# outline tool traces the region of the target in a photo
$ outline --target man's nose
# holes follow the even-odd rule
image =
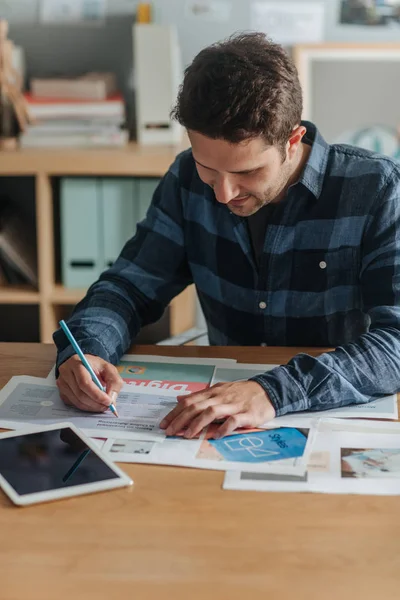
[[[234,198],[239,195],[239,191],[233,183],[228,177],[219,176],[215,182],[213,187],[215,195],[217,201],[223,204],[227,204]]]

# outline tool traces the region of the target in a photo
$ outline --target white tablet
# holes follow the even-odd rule
[[[103,456],[94,443],[72,424],[65,423],[49,426],[37,427],[0,434],[0,487],[15,504],[21,506],[132,485],[133,481],[107,457]]]

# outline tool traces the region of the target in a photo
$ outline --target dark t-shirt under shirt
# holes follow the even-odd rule
[[[248,227],[255,260],[258,268],[260,263],[264,245],[267,226],[270,219],[276,206],[273,203],[265,206],[252,215],[247,218]],[[312,145],[313,141],[312,137],[306,132],[301,142],[310,146]]]
[[[253,250],[253,254],[258,268],[259,268],[264,245],[267,226],[275,207],[272,203],[261,208],[254,214],[248,217],[247,220],[248,227]]]

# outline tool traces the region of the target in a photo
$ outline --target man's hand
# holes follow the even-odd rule
[[[253,381],[240,381],[231,383],[219,383],[205,390],[185,396],[177,396],[178,404],[161,422],[160,427],[166,430],[166,435],[174,435],[187,428],[184,433],[184,437],[192,438],[199,434],[206,426],[216,420],[227,419],[218,429],[214,436],[216,439],[232,433],[238,427],[256,427],[274,418],[275,410],[262,386]]]
[[[91,355],[85,355],[90,364],[101,382],[106,388],[106,392],[102,392],[92,380],[90,374],[76,354],[60,366],[57,382],[61,398],[65,404],[78,408],[84,411],[95,412],[105,412],[111,403],[115,403],[117,397],[122,387],[123,382],[115,366],[112,365],[100,357]]]

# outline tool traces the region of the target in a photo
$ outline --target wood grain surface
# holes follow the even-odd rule
[[[223,473],[217,472],[131,464],[121,466],[135,481],[133,488],[102,493],[25,508],[16,508],[0,492],[0,600],[94,600],[131,598],[136,600],[171,599],[244,600],[277,598],[303,600],[398,599],[400,595],[400,497],[345,496],[222,491]],[[4,385],[11,376],[19,374],[46,376],[54,361],[56,352],[51,345],[0,344],[0,385]],[[284,362],[301,349],[279,348],[136,347],[136,352],[175,355],[232,357],[244,362]],[[312,349],[309,353],[318,354],[322,349]]]

